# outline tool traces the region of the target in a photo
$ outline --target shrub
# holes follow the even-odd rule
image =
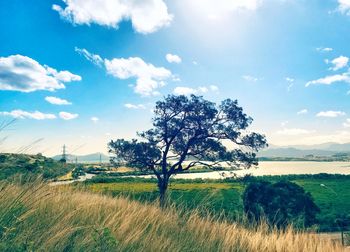
[[[266,218],[267,222],[272,226],[276,226],[278,228],[285,228],[288,224],[292,224],[297,227],[308,227],[316,223],[316,214],[320,212],[319,208],[314,202],[310,193],[306,193],[303,188],[294,183],[287,181],[281,181],[273,184],[265,181],[257,181],[249,184],[245,190],[243,197],[244,210],[250,220],[254,220],[259,222]]]

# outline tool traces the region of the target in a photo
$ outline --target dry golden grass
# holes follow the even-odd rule
[[[315,234],[298,233],[289,228],[286,232],[270,231],[263,225],[250,230],[238,224],[219,222],[209,218],[201,218],[196,212],[179,214],[171,207],[165,211],[152,204],[143,204],[123,198],[112,198],[92,193],[68,190],[64,188],[50,187],[40,182],[32,184],[19,185],[7,184],[0,184],[0,250],[17,251],[268,251],[281,251],[285,252],[312,251],[344,251],[343,247],[326,239],[321,239]]]

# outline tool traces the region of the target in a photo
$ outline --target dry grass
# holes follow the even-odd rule
[[[0,251],[144,251],[281,251],[285,252],[312,251],[344,251],[340,244],[336,244],[326,239],[321,239],[316,235],[312,234],[298,233],[289,228],[286,232],[268,231],[264,225],[251,229],[244,228],[238,224],[232,224],[199,217],[195,212],[178,214],[173,207],[163,211],[155,205],[149,204],[143,204],[123,198],[114,198],[86,192],[72,191],[55,187],[50,187],[40,182],[32,184],[19,185],[9,184],[0,184]]]

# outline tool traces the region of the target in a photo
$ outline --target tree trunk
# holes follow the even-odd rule
[[[161,208],[165,208],[167,200],[167,191],[169,180],[168,176],[166,175],[163,176],[165,177],[158,180],[159,196],[159,204]]]

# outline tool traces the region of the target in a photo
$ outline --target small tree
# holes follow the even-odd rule
[[[297,226],[306,227],[313,225],[316,221],[316,215],[320,210],[314,202],[310,193],[306,193],[303,188],[294,183],[287,181],[282,181],[272,184],[266,181],[257,181],[259,182],[254,182],[248,185],[243,195],[244,210],[250,220],[254,220],[258,222],[266,219],[270,225],[275,226],[279,228],[283,228],[290,224]]]
[[[153,172],[157,179],[160,196],[160,205],[164,207],[169,180],[171,176],[185,171],[199,164],[203,166],[214,168],[220,166],[225,162],[235,168],[241,167],[249,168],[253,165],[257,165],[256,151],[267,146],[265,137],[259,134],[245,131],[252,122],[252,118],[246,115],[236,101],[226,99],[219,105],[204,99],[200,96],[191,95],[190,97],[169,95],[163,100],[157,102],[154,111],[153,128],[147,131],[138,134],[142,140],[134,139],[130,141],[119,139],[108,144],[110,153],[115,154],[111,161],[115,164],[121,164]],[[231,143],[232,148],[228,149],[227,143]]]

